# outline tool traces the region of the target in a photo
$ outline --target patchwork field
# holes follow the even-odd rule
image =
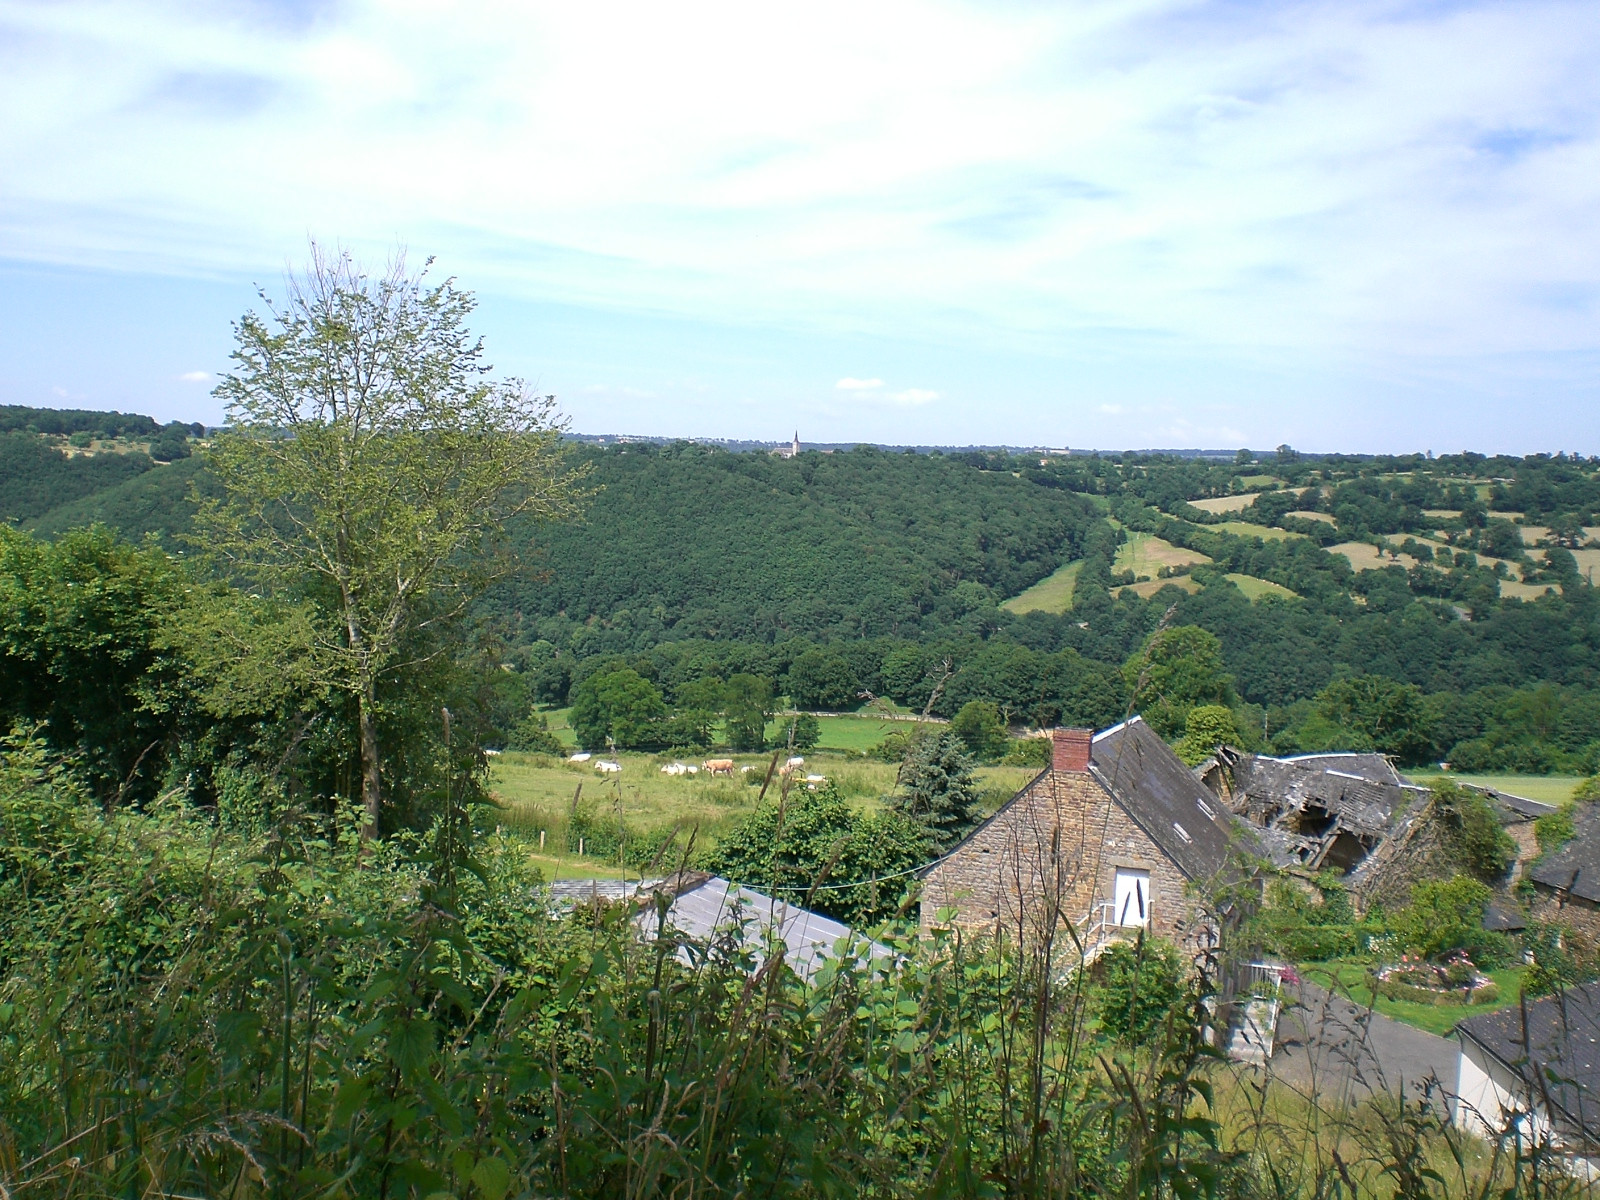
[[[1328,547],[1329,552],[1345,556],[1355,570],[1360,571],[1379,569],[1394,565],[1402,566],[1408,570],[1417,565],[1417,560],[1411,556],[1403,553],[1392,557],[1386,554],[1381,554],[1372,544],[1356,542],[1345,542]]]
[[[1226,578],[1233,582],[1247,597],[1253,601],[1269,595],[1291,598],[1296,597],[1297,593],[1279,584],[1252,576],[1236,573],[1227,573]]]
[[[1032,611],[1041,611],[1058,614],[1066,612],[1070,608],[1078,574],[1082,566],[1082,561],[1078,560],[1064,565],[1017,596],[1003,602],[1001,607],[1019,615]]]
[[[1146,533],[1130,532],[1125,543],[1119,547],[1113,563],[1113,572],[1132,570],[1136,576],[1147,576],[1153,581],[1159,568],[1209,563],[1211,559],[1204,554],[1176,546],[1165,540]]]
[[[1210,513],[1217,514],[1241,511],[1251,505],[1261,493],[1253,492],[1229,496],[1190,501],[1192,507]]]
[[[1303,537],[1305,535],[1274,527],[1243,521],[1229,521],[1207,527],[1242,537],[1254,537],[1266,540],[1280,540]]]

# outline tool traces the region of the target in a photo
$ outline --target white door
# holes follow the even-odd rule
[[[1149,921],[1149,871],[1119,868],[1115,874],[1113,901],[1113,923],[1122,926],[1147,926]]]

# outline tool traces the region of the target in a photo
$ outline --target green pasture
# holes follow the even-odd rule
[[[1436,770],[1410,770],[1404,773],[1412,781],[1425,784],[1434,779],[1443,778],[1493,789],[1531,800],[1553,804],[1560,804],[1572,799],[1573,792],[1584,777],[1571,775],[1471,774],[1453,772],[1444,773]]]
[[[918,722],[888,719],[868,713],[849,713],[817,716],[820,738],[817,751],[866,752],[881,744],[888,734],[897,730],[905,731]],[[767,735],[770,742],[776,742],[783,723],[790,719],[787,715],[780,715],[768,726]]]
[[[1063,613],[1070,609],[1077,578],[1083,564],[1081,559],[1064,565],[1017,596],[1003,602],[1001,607],[1019,615],[1032,611],[1043,611],[1051,613]]]
[[[1206,526],[1202,528],[1221,531],[1241,537],[1253,537],[1265,540],[1284,540],[1306,536],[1278,528],[1240,520],[1232,520]]]
[[[1113,570],[1117,572],[1132,570],[1136,576],[1146,576],[1153,580],[1161,567],[1171,567],[1211,562],[1210,558],[1204,554],[1176,546],[1161,538],[1143,532],[1129,532],[1126,541],[1118,548],[1113,564]]]
[[[1304,964],[1297,968],[1305,979],[1322,987],[1337,991],[1361,1006],[1373,1006],[1378,1013],[1440,1036],[1446,1036],[1456,1024],[1465,1018],[1499,1010],[1518,1003],[1527,968],[1521,965],[1485,972],[1498,986],[1499,997],[1495,1002],[1475,1005],[1457,1004],[1433,1005],[1419,1002],[1394,1000],[1380,995],[1375,997],[1368,984],[1369,964],[1351,960],[1336,960],[1331,962]]]
[[[1252,576],[1238,573],[1227,573],[1226,578],[1233,582],[1250,600],[1254,601],[1269,595],[1279,596],[1289,598],[1296,597],[1297,593],[1281,585]]]
[[[567,818],[575,801],[595,817],[607,815],[644,834],[675,826],[696,829],[699,844],[714,841],[754,809],[760,794],[760,783],[772,761],[771,751],[761,754],[712,754],[735,760],[735,776],[713,778],[703,771],[695,775],[667,776],[659,768],[677,760],[698,766],[702,757],[623,752],[597,756],[581,765],[544,755],[507,752],[492,759],[489,787],[497,806],[492,821],[527,839],[539,865],[552,878],[606,877],[619,874],[606,863],[566,852]],[[826,775],[852,804],[862,808],[877,807],[881,797],[895,788],[897,765],[842,752],[819,749],[805,752],[807,771]],[[1032,768],[980,767],[977,776],[988,811],[998,806],[1036,773]],[[823,727],[870,723],[857,717],[819,717]],[[593,764],[604,757],[623,766],[620,774],[602,775]],[[541,831],[547,835],[542,853],[534,851]]]

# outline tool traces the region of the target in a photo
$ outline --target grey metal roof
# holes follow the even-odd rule
[[[598,901],[619,902],[646,895],[658,888],[664,881],[660,879],[637,880],[595,879],[554,880],[545,886],[553,903],[559,906],[568,907],[580,903]]]
[[[1555,1118],[1564,1117],[1568,1132],[1581,1132],[1591,1138],[1600,1137],[1600,983],[1570,987],[1559,994],[1526,1003],[1525,1009],[1521,1005],[1461,1021],[1456,1027],[1457,1034],[1481,1047],[1530,1086],[1531,1096]],[[1491,1122],[1499,1114],[1484,1114]]]
[[[1237,819],[1139,716],[1095,735],[1092,744],[1090,770],[1123,809],[1191,880],[1209,880],[1228,870],[1238,850],[1260,855],[1263,850],[1248,825]]]
[[[786,962],[801,977],[809,980],[834,953],[840,939],[860,939],[843,923],[714,876],[677,895],[667,913],[668,927],[697,941],[708,942],[718,935],[739,927],[742,945],[761,959],[774,936],[783,941]],[[647,911],[636,918],[643,933],[654,936],[657,918]],[[872,958],[889,954],[887,948],[868,941],[867,949]]]
[[[1575,816],[1575,837],[1563,847],[1539,860],[1528,875],[1537,884],[1568,892],[1588,901],[1600,903],[1600,805],[1584,805]]]

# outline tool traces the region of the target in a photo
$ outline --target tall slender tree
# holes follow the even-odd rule
[[[518,563],[500,538],[511,517],[558,518],[570,513],[577,497],[574,474],[562,459],[554,397],[531,394],[520,379],[492,379],[482,343],[466,327],[476,300],[453,281],[429,282],[428,269],[411,273],[398,253],[382,275],[370,274],[344,252],[327,253],[313,243],[307,270],[289,277],[281,304],[261,292],[265,313],[247,312],[236,325],[233,365],[214,393],[225,402],[228,426],[211,453],[210,465],[225,487],[223,497],[199,502],[198,536],[240,576],[267,590],[299,600],[312,614],[308,659],[324,685],[350,694],[357,707],[365,837],[379,834],[383,787],[379,737],[380,683],[402,680],[407,669],[450,650],[449,634],[475,596]]]

